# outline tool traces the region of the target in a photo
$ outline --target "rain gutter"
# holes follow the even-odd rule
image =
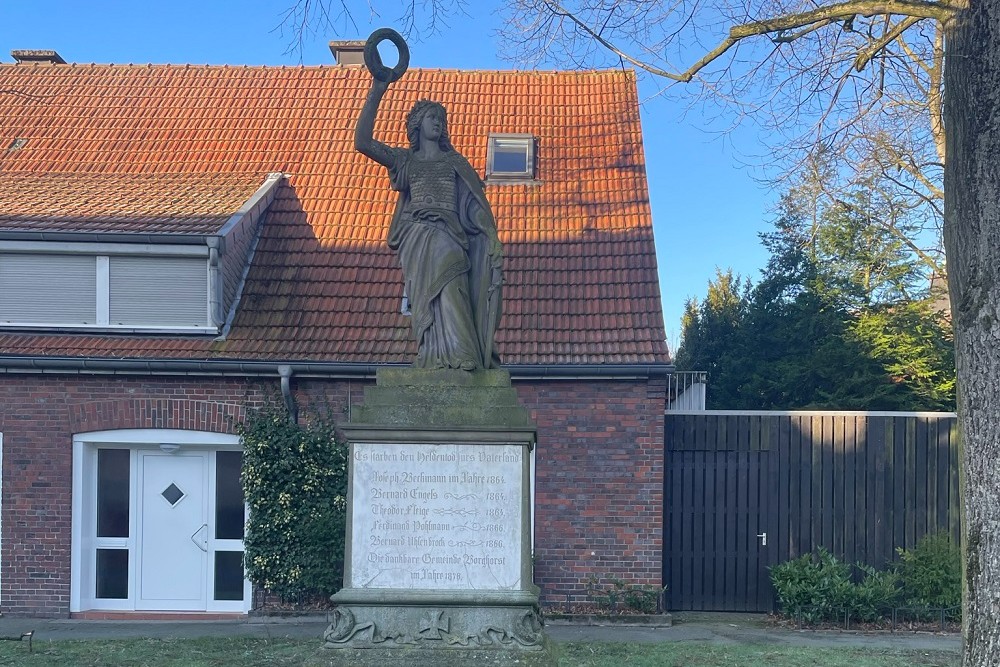
[[[39,356],[0,356],[0,373],[39,373],[93,375],[155,375],[272,377],[283,373],[302,378],[374,378],[376,369],[383,367],[402,367],[408,364],[326,362],[199,360],[90,358]],[[651,364],[596,364],[534,365],[520,364],[503,366],[515,380],[547,379],[583,380],[588,379],[645,379],[670,375],[675,371],[672,364],[655,363]]]

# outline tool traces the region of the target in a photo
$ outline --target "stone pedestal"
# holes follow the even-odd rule
[[[505,370],[472,372],[388,368],[378,370],[376,386],[366,389],[364,402],[343,430],[351,446],[347,540],[344,588],[332,598],[337,605],[324,638],[336,664],[365,665],[405,664],[434,665],[555,665],[555,659],[543,631],[538,608],[538,589],[532,583],[529,461],[536,433],[527,411],[520,405]]]

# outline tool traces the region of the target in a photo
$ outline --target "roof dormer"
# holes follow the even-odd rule
[[[281,174],[269,174],[261,184],[260,177],[204,175],[155,175],[19,174],[17,187],[0,188],[0,328],[72,331],[97,329],[115,332],[219,334],[236,302],[264,211],[272,199]]]

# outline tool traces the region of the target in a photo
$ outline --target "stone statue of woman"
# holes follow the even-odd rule
[[[408,51],[402,38],[390,29],[374,31],[365,46],[365,61],[374,78],[355,130],[355,149],[387,168],[392,188],[400,193],[387,237],[387,244],[398,253],[412,316],[412,330],[419,347],[415,367],[433,369],[448,368],[468,371],[500,367],[494,339],[501,311],[502,255],[495,219],[485,196],[483,182],[465,158],[454,149],[448,137],[446,109],[439,103],[419,100],[407,115],[408,148],[393,148],[374,139],[373,130],[378,107],[389,85],[403,74],[408,62]],[[375,46],[384,39],[390,39],[400,51],[399,63],[392,69],[383,66]]]

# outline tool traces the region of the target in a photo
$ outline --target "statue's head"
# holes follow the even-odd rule
[[[427,100],[418,100],[407,116],[407,135],[411,149],[415,151],[419,149],[421,128],[424,118],[432,113],[439,114],[442,121],[442,127],[439,139],[439,144],[442,150],[450,151],[454,150],[449,138],[447,128],[447,114],[444,106],[439,103]]]

